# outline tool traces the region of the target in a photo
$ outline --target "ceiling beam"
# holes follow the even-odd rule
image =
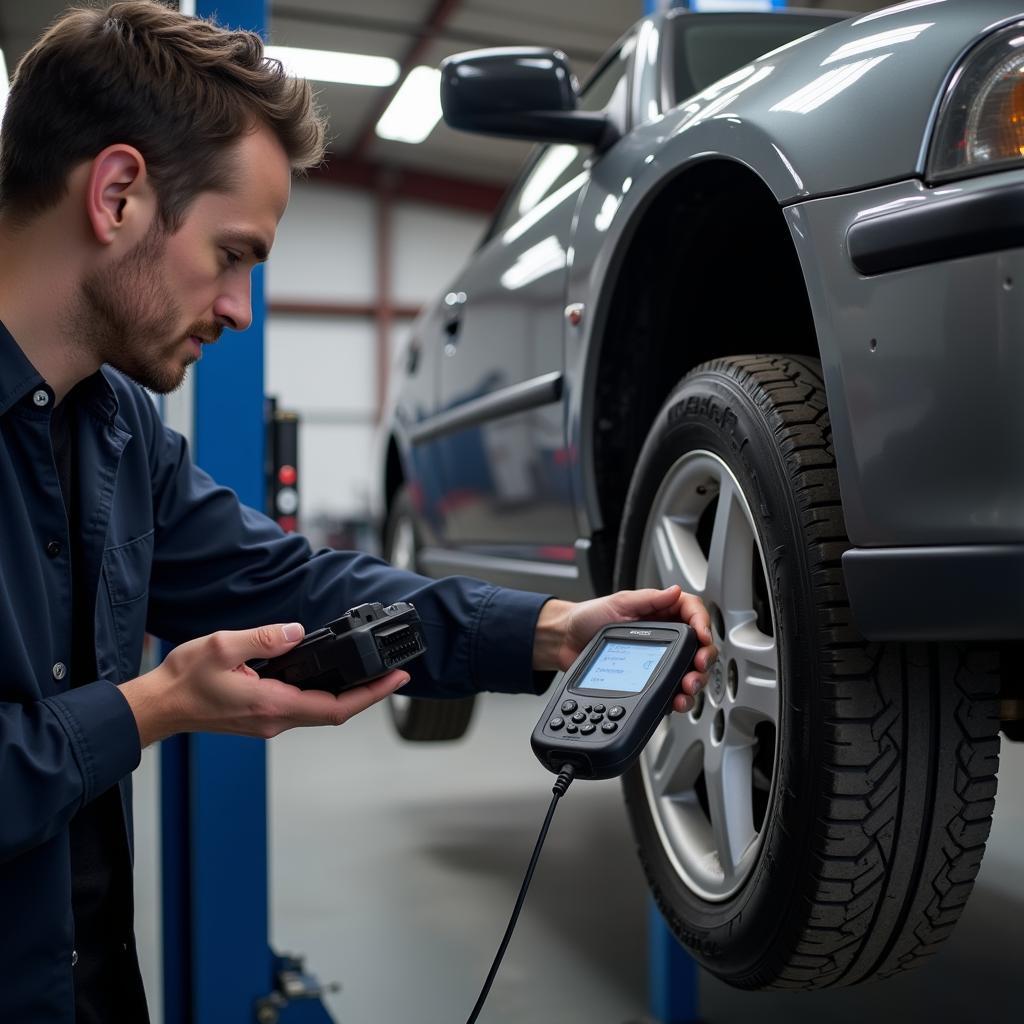
[[[345,187],[376,192],[386,189],[394,198],[417,201],[489,215],[496,210],[505,192],[504,187],[485,182],[378,164],[364,159],[345,157],[331,157],[324,166],[311,170],[308,175],[309,180],[327,182]]]
[[[341,11],[324,11],[309,9],[297,4],[279,3],[275,1],[272,6],[272,17],[317,26],[330,25],[335,27],[357,29],[391,35],[411,36],[419,40],[425,29],[424,24]],[[450,40],[469,49],[516,46],[532,43],[532,39],[457,28],[447,23],[433,35],[434,41]],[[596,63],[603,55],[605,51],[573,46],[558,46],[572,61],[584,64]],[[544,34],[538,27],[536,36]]]
[[[347,154],[349,158],[363,158],[375,137],[375,126],[396,94],[409,71],[419,63],[428,49],[462,0],[436,0],[420,31],[414,38],[399,61],[400,67],[400,74],[394,85],[382,91],[382,97],[366,120],[356,136],[356,140]]]

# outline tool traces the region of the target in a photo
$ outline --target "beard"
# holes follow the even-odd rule
[[[71,336],[99,358],[144,387],[158,394],[167,394],[177,389],[183,382],[187,367],[198,357],[180,355],[188,335],[214,341],[222,330],[218,324],[198,323],[181,332],[182,311],[160,275],[168,235],[156,223],[145,238],[129,252],[114,262],[89,274],[83,279],[77,299],[69,317]]]

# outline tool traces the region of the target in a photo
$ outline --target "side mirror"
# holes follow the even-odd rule
[[[446,123],[455,129],[531,141],[551,141],[588,144],[604,149],[618,139],[619,131],[605,113],[577,111],[577,94],[566,56],[559,51],[540,48],[501,48],[474,51],[451,56],[441,63],[441,103]]]

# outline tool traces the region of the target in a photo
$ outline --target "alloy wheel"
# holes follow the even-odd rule
[[[736,478],[722,458],[708,451],[693,451],[680,458],[666,475],[653,503],[640,551],[636,586],[666,586],[676,583],[702,598],[710,612],[719,658],[709,673],[708,682],[690,713],[668,715],[644,751],[640,764],[645,789],[663,847],[678,873],[696,895],[711,902],[724,901],[740,889],[756,864],[776,773],[780,700],[779,662],[772,605],[760,540],[746,498]]]

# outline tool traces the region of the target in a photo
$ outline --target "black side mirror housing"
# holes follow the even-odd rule
[[[480,50],[453,55],[441,63],[441,103],[446,123],[455,129],[531,141],[551,141],[587,144],[604,149],[618,139],[618,129],[603,112],[578,111],[576,86],[566,56],[558,50],[518,47]]]

